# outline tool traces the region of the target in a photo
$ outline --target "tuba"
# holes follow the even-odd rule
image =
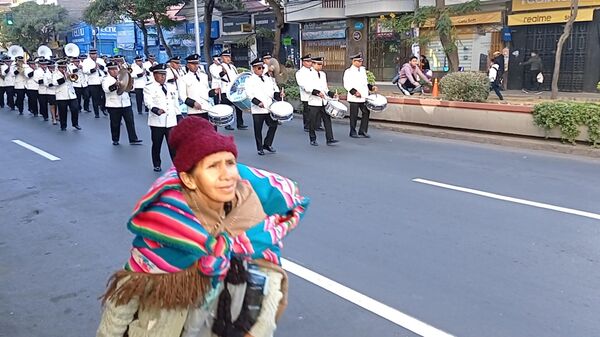
[[[52,56],[52,50],[48,47],[44,45],[41,45],[37,50],[38,57],[42,57],[45,59],[49,60]]]
[[[68,43],[64,48],[65,55],[69,57],[79,57],[80,51],[79,47],[76,44],[72,43]]]

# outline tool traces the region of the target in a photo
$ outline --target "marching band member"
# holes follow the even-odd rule
[[[67,125],[67,109],[69,109],[71,113],[71,119],[72,125],[75,129],[79,130],[83,129],[78,124],[79,107],[76,100],[77,97],[72,82],[68,79],[67,60],[62,60],[57,63],[57,70],[53,76],[53,84],[56,88],[56,101],[60,118],[61,131],[66,131]]]
[[[263,76],[263,63],[260,59],[256,59],[251,63],[253,75],[247,79],[245,87],[247,96],[252,102],[251,110],[253,119],[254,131],[258,155],[264,155],[264,149],[274,154],[276,151],[272,145],[278,125],[278,122],[271,117],[268,108],[273,102],[282,100],[283,96],[280,94],[279,89],[272,78],[268,76]],[[266,137],[263,142],[262,133],[263,123],[267,124],[268,128]]]
[[[142,110],[144,106],[143,101],[144,101],[143,90],[147,83],[146,69],[144,69],[143,60],[141,56],[135,56],[134,62],[131,66],[132,71],[131,74],[134,80],[134,90],[136,98],[136,102],[137,110],[138,114],[142,114]],[[146,108],[146,112],[148,111]]]
[[[102,89],[102,79],[105,75],[106,71],[106,64],[103,59],[98,59],[98,53],[96,49],[90,49],[89,56],[83,63],[83,71],[88,77],[88,85],[92,98],[92,102],[94,113],[96,118],[99,118],[99,111],[101,110],[105,116],[107,115],[104,104],[104,93]]]
[[[6,102],[8,107],[13,111],[15,107],[14,98],[14,88],[15,78],[14,73],[10,71],[12,68],[12,59],[9,57],[4,57],[3,62],[0,67],[0,75],[3,77],[0,88],[0,107],[4,108],[4,95],[6,92]]]
[[[37,59],[29,59],[25,68],[25,76],[27,77],[26,84],[26,91],[28,102],[28,109],[31,114],[35,117],[37,117],[39,112],[38,103],[38,93],[39,85],[34,79],[34,73],[36,69],[36,63]]]
[[[302,67],[297,71],[295,75],[296,81],[298,85],[300,93],[300,98],[302,103],[303,109],[303,126],[305,132],[309,132],[309,129],[311,121],[309,114],[309,110],[308,101],[310,95],[310,91],[308,91],[308,80],[312,78],[311,74],[313,70],[312,67],[313,63],[310,53],[301,58],[302,63]]]
[[[79,109],[81,111],[83,107],[82,102],[84,98],[84,76],[81,63],[78,57],[71,58],[71,62],[68,66],[68,73],[77,75],[77,80],[72,82],[74,88],[76,93],[77,98],[76,98]]]
[[[219,73],[221,85],[221,92],[220,103],[230,105],[235,109],[236,113],[236,122],[238,130],[244,130],[248,128],[244,123],[243,118],[243,114],[242,110],[233,104],[227,97],[227,93],[230,91],[231,87],[238,76],[238,72],[236,67],[232,63],[231,55],[230,51],[226,50],[221,53],[221,57],[223,62],[221,65],[221,72]],[[229,130],[233,130],[233,126],[226,126],[225,129]]]
[[[264,53],[262,58],[263,60],[263,75],[269,76],[273,78],[274,78],[273,73],[273,68],[271,64],[270,64],[272,57],[271,53],[267,52],[265,53]]]
[[[211,88],[214,89],[221,88],[221,83],[220,74],[223,69],[222,69],[218,54],[216,54],[212,56],[213,63],[209,66],[209,71],[211,78]],[[220,103],[220,97],[216,97],[215,99],[216,103]]]
[[[188,117],[193,115],[208,119],[208,113],[202,109],[212,104],[212,99],[220,93],[220,89],[210,89],[207,75],[203,72],[199,70],[200,55],[196,54],[192,54],[186,58],[188,70],[187,74],[181,78],[179,88],[179,96],[188,107]]]
[[[19,115],[23,115],[24,105],[24,99],[26,92],[26,83],[27,79],[24,72],[26,65],[24,64],[24,60],[23,56],[17,56],[10,72],[15,76],[14,86],[16,94],[16,106],[19,112]]]
[[[146,60],[143,64],[143,68],[146,72],[146,77],[147,83],[150,83],[152,80],[153,82],[153,77],[150,71],[150,68],[157,64],[155,57],[153,54],[149,54],[147,59]]]
[[[56,72],[55,64],[53,60],[48,61],[48,66],[47,70],[44,75],[44,86],[46,89],[47,100],[49,107],[50,112],[52,119],[52,124],[55,125],[57,124],[59,119],[57,110],[56,101],[56,88],[53,83],[54,72]]]
[[[310,144],[313,146],[318,146],[316,139],[316,130],[319,120],[322,120],[325,127],[327,145],[332,145],[340,141],[334,139],[331,122],[331,118],[325,111],[325,107],[328,103],[324,96],[334,97],[335,93],[329,90],[326,75],[322,70],[323,66],[323,57],[315,57],[317,58],[312,58],[314,71],[311,72],[308,81],[308,90],[312,91],[307,103],[310,107],[309,114],[310,118],[309,131]]]
[[[106,99],[105,105],[109,113],[110,119],[110,125],[112,141],[113,146],[119,145],[121,120],[124,120],[128,135],[130,145],[141,145],[142,140],[139,140],[136,133],[130,97],[128,93],[124,92],[120,94],[117,93],[120,84],[117,80],[117,78],[120,68],[118,64],[113,62],[109,62],[106,67],[108,71],[108,75],[103,79],[102,86]]]
[[[352,60],[352,64],[349,68],[345,70],[343,78],[343,85],[348,92],[347,99],[350,105],[350,137],[354,138],[358,138],[362,137],[367,138],[371,137],[367,134],[370,113],[365,104],[366,98],[369,94],[370,91],[377,91],[377,87],[368,83],[366,72],[366,69],[362,66],[363,62],[363,58],[361,53],[359,53],[350,57]],[[359,109],[361,110],[362,114],[361,122],[358,134],[356,132],[356,127]]]
[[[181,61],[179,55],[171,58],[168,62],[166,82],[174,85],[177,93],[179,89],[179,82],[181,78],[185,75],[185,70],[181,68]],[[183,117],[179,104],[176,106],[177,116],[177,122],[182,121]]]
[[[160,154],[163,140],[166,139],[171,158],[175,157],[173,151],[169,145],[168,138],[171,128],[177,125],[177,117],[179,101],[179,97],[176,86],[170,83],[166,82],[167,74],[167,66],[164,64],[158,64],[149,69],[153,72],[154,81],[146,85],[144,92],[145,103],[150,111],[148,115],[148,124],[151,128],[152,148],[152,160],[155,173],[162,171]]]
[[[44,84],[44,78],[47,71],[47,67],[49,63],[49,61],[43,58],[39,62],[39,66],[34,72],[33,80],[38,84],[38,93],[39,111],[44,119],[44,121],[48,121],[49,117],[48,112],[48,99],[47,88]]]
[[[83,110],[88,113],[91,112],[90,107],[91,94],[90,91],[88,84],[88,75],[86,75],[83,71],[83,63],[86,58],[87,60],[87,55],[82,53],[79,57],[79,74],[82,79],[83,91],[82,89],[83,105]]]

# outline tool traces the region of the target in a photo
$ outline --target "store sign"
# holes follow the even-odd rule
[[[569,10],[561,10],[559,11],[547,11],[531,13],[522,13],[510,15],[508,17],[508,26],[533,25],[545,24],[564,23],[570,19],[571,11]],[[575,21],[580,22],[593,21],[594,8],[587,8],[585,9],[579,9]]]
[[[354,41],[360,41],[362,38],[362,33],[359,31],[354,31],[353,36],[352,34]]]
[[[211,26],[211,38],[215,39],[220,37],[220,30],[219,21],[212,21]],[[192,22],[188,22],[187,25],[187,34],[194,35],[195,33],[195,24]],[[204,37],[204,23],[200,21],[199,25],[200,29],[200,37],[202,41]]]
[[[108,26],[103,28],[99,28],[98,31],[97,37],[98,39],[107,40],[116,40],[117,38],[117,27],[115,26]]]
[[[502,12],[498,11],[499,12],[494,12],[474,13],[469,15],[455,16],[451,18],[452,25],[457,26],[472,25],[485,24],[502,23]],[[431,28],[435,27],[435,20],[429,19],[424,23],[423,28]]]
[[[315,40],[338,39],[346,39],[346,20],[341,20],[339,21],[324,22],[312,23],[307,23],[303,25],[302,34],[302,40]]]
[[[241,33],[242,31],[242,24],[249,24],[251,23],[249,14],[248,16],[236,17],[224,17],[223,20],[223,32],[226,33]]]
[[[70,43],[82,44],[89,43],[92,39],[92,31],[90,26],[86,25],[78,25],[73,28],[69,34],[68,39]]]
[[[571,0],[512,0],[512,8],[513,12],[520,11],[542,10],[549,9],[553,9],[570,8],[571,4]],[[579,7],[594,6],[600,5],[600,0],[579,0]]]
[[[356,22],[354,25],[355,30],[361,30],[365,27],[364,26],[363,22]]]
[[[276,24],[276,18],[274,14],[258,14],[254,16],[254,21],[255,27],[259,27],[268,29],[275,30]]]
[[[284,37],[282,41],[284,46],[291,46],[292,44],[292,37],[288,36]]]

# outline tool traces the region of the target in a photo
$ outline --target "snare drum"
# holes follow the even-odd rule
[[[223,127],[232,124],[234,120],[234,110],[231,106],[223,104],[218,104],[213,106],[206,110],[208,114],[208,118],[210,122],[214,125]]]
[[[387,106],[387,100],[385,96],[377,94],[370,94],[366,99],[366,107],[370,110],[376,112],[380,112],[384,110]]]
[[[293,113],[294,109],[292,105],[285,101],[278,101],[271,104],[269,108],[271,118],[276,121],[285,122],[289,121],[293,119]]]
[[[245,87],[245,83],[247,79],[251,77],[251,72],[245,72],[240,74],[237,78],[233,83],[230,89],[226,94],[228,99],[237,107],[244,111],[250,111],[252,105],[251,101],[246,94]]]
[[[345,117],[347,113],[347,107],[342,103],[338,101],[334,100],[329,100],[325,108],[326,113],[332,117],[333,118],[340,118],[340,119]]]

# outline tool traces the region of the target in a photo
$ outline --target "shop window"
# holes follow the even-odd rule
[[[313,40],[303,41],[303,54],[310,54],[313,56],[320,56],[325,58],[326,70],[337,71],[343,71],[346,67],[346,40],[338,39],[333,39],[329,40]]]

